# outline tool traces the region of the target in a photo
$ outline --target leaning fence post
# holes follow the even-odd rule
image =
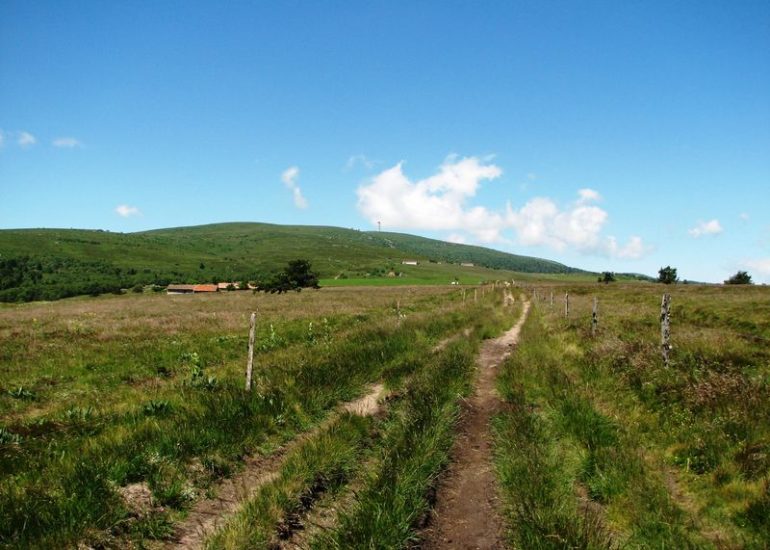
[[[669,367],[669,355],[672,348],[670,341],[670,310],[671,298],[670,294],[666,293],[662,297],[660,318],[661,326],[661,345],[663,358],[665,366]]]
[[[250,318],[250,324],[248,348],[248,355],[246,373],[246,378],[245,387],[247,391],[251,389],[252,383],[253,361],[253,357],[255,338],[256,312],[252,312]]]
[[[598,320],[598,298],[595,296],[593,300],[592,321],[592,336],[595,336],[597,328]]]
[[[569,293],[567,292],[566,291],[564,301],[565,299],[565,318],[569,318]]]

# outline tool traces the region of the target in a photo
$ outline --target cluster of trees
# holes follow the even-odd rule
[[[81,295],[96,295],[108,293],[121,293],[125,288],[137,292],[143,289],[145,285],[152,285],[156,289],[172,283],[202,283],[200,269],[192,269],[188,271],[177,269],[158,271],[146,268],[142,269],[120,267],[101,260],[85,260],[48,256],[36,256],[25,255],[6,258],[0,257],[0,302],[22,302],[38,300],[54,300]],[[236,278],[232,274],[206,273],[207,279],[214,283],[222,281],[242,281],[240,285],[247,285],[246,281],[259,278],[258,274],[239,274]]]
[[[667,265],[665,268],[660,268],[659,273],[658,282],[666,284],[672,284],[678,282],[677,269]],[[724,281],[724,284],[738,285],[743,284],[749,285],[753,284],[751,276],[745,271],[740,271],[740,270],[728,279]]]
[[[272,293],[283,293],[291,290],[299,292],[304,288],[320,289],[318,275],[312,271],[310,261],[299,259],[288,262],[288,264],[284,269],[257,283],[255,292],[260,291]]]

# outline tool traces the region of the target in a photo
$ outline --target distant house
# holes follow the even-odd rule
[[[474,267],[474,263],[468,262],[464,262],[460,264],[463,267]]]
[[[236,290],[240,289],[240,283],[236,282],[218,282],[217,286],[219,290],[228,290],[228,288],[231,284]]]
[[[179,284],[168,285],[167,289],[167,294],[193,294],[195,285]]]
[[[414,265],[414,266],[418,265],[418,261],[416,260],[402,260],[402,265]]]
[[[193,286],[193,293],[212,292],[216,292],[219,290],[217,284],[198,284]]]
[[[198,284],[194,285],[188,284],[172,284],[167,287],[167,294],[189,294],[207,292],[218,292],[218,285],[214,284]]]

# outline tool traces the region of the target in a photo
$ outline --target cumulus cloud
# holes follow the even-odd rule
[[[17,143],[20,147],[25,148],[31,147],[33,145],[38,141],[30,132],[22,131],[17,134]]]
[[[77,139],[73,137],[61,137],[54,139],[52,143],[54,147],[61,148],[78,148],[82,147],[82,143]]]
[[[299,176],[299,167],[293,166],[287,169],[282,173],[281,178],[284,184],[292,193],[295,206],[301,209],[307,208],[308,204],[297,183]]]
[[[402,162],[376,175],[365,185],[360,186],[357,191],[359,211],[373,223],[380,220],[384,226],[430,230],[451,230],[462,229],[470,232],[480,240],[487,242],[499,240],[499,233],[504,224],[502,217],[489,211],[483,207],[466,207],[467,200],[475,195],[482,180],[495,179],[503,173],[499,167],[481,162],[475,157],[459,159],[448,158],[436,174],[428,178],[413,182],[403,174]]]
[[[127,218],[133,216],[140,216],[141,214],[140,210],[136,207],[123,204],[115,207],[115,212],[122,217]]]
[[[717,219],[713,219],[707,222],[699,221],[696,226],[688,230],[688,232],[692,237],[697,238],[709,235],[716,235],[723,232],[723,229],[720,223]]]
[[[519,208],[515,208],[509,203],[502,212],[468,204],[481,187],[482,182],[494,180],[501,176],[502,170],[488,159],[448,157],[435,175],[413,182],[403,173],[403,162],[375,176],[357,190],[359,211],[373,224],[380,220],[385,227],[394,228],[451,231],[450,240],[462,238],[458,231],[467,232],[480,243],[511,242],[505,236],[505,230],[513,230],[518,244],[529,246],[545,246],[561,251],[570,248],[584,253],[634,259],[645,255],[649,250],[638,236],[633,237],[624,245],[619,245],[615,238],[602,236],[601,231],[608,218],[607,212],[592,203],[602,198],[597,191],[585,188],[578,191],[578,199],[566,208],[560,208],[551,198],[535,197]]]

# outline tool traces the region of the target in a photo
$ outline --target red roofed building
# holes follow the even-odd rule
[[[197,284],[193,286],[193,293],[208,292],[218,292],[218,284]]]

